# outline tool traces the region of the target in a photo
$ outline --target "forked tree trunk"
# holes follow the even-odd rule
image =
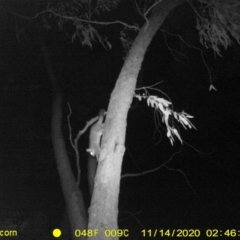
[[[54,74],[51,64],[50,58],[45,45],[42,41],[41,43],[42,50],[45,61],[46,67],[53,90],[52,111],[51,134],[52,141],[53,147],[57,168],[59,175],[61,186],[65,200],[69,220],[70,224],[72,239],[79,239],[79,237],[76,237],[74,233],[76,229],[87,229],[87,215],[82,193],[78,188],[76,181],[71,168],[65,144],[64,138],[62,132],[62,95],[60,87],[58,82]],[[81,239],[85,239],[82,236]]]
[[[130,107],[135,89],[138,74],[147,49],[153,37],[166,18],[173,9],[184,2],[186,0],[164,0],[153,8],[150,18],[141,29],[132,46],[126,59],[123,67],[118,78],[109,103],[105,124],[105,128],[102,141],[102,149],[99,160],[95,182],[93,195],[91,203],[88,229],[97,229],[99,233],[93,232],[93,236],[98,235],[94,238],[99,240],[106,239],[119,239],[115,236],[106,237],[105,234],[109,230],[116,230],[118,227],[117,221],[118,217],[118,203],[120,183],[120,179],[122,162],[125,149],[124,143],[125,143],[126,124],[127,114]]]

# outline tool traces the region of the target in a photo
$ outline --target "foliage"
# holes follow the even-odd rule
[[[141,95],[137,94],[133,95],[140,101],[143,99],[146,99],[148,106],[149,106],[155,109],[162,117],[162,122],[166,124],[167,130],[167,136],[170,140],[171,144],[173,145],[174,140],[174,136],[175,136],[179,139],[182,144],[183,142],[180,135],[178,131],[174,125],[170,123],[170,116],[171,116],[181,123],[182,126],[186,129],[187,129],[187,127],[191,129],[192,127],[195,128],[194,126],[189,119],[194,117],[188,114],[183,111],[179,113],[175,112],[170,106],[172,103],[163,98],[158,97],[158,96],[151,95],[150,96],[145,87],[144,91],[145,90],[146,94]]]
[[[79,37],[83,45],[87,45],[92,47],[92,41],[95,41],[96,39],[106,47],[106,43],[110,49],[111,45],[108,41],[107,38],[101,36],[93,25],[94,24],[102,24],[95,19],[100,13],[104,12],[109,11],[114,8],[117,7],[120,0],[85,0],[69,0],[67,1],[62,1],[49,5],[47,10],[50,14],[50,19],[53,15],[58,18],[57,23],[59,28],[63,29],[65,24],[70,21],[72,21],[75,27],[75,31],[72,35],[72,41],[74,41],[76,37]],[[45,25],[48,29],[51,26],[45,21]]]
[[[199,0],[200,4],[199,10],[197,14],[197,29],[199,30],[200,42],[207,48],[213,48],[214,52],[221,56],[219,46],[223,46],[226,50],[227,47],[232,45],[232,37],[240,44],[240,1],[238,0]]]

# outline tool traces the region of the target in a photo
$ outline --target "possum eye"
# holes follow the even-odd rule
[[[95,157],[96,154],[95,153],[94,149],[88,149],[86,150],[91,156]]]
[[[90,151],[89,154],[94,157],[95,157],[95,152],[94,151]]]

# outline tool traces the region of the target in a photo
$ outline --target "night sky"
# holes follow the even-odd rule
[[[134,100],[128,115],[126,150],[123,163],[122,173],[138,173],[162,166],[159,170],[140,177],[123,178],[121,184],[119,207],[119,227],[130,230],[130,239],[142,239],[141,229],[201,229],[201,236],[205,235],[207,229],[225,230],[230,229],[238,229],[240,237],[240,194],[239,133],[240,47],[236,43],[226,51],[222,49],[222,57],[215,56],[211,49],[206,50],[200,45],[193,12],[188,6],[181,6],[166,21],[162,27],[165,32],[159,30],[147,52],[139,76],[137,87],[149,86],[161,81],[157,88],[168,95],[173,103],[173,109],[179,112],[184,111],[194,116],[192,122],[197,130],[184,130],[181,125],[176,123],[183,140],[184,144],[176,140],[173,147],[167,138],[165,126],[155,122],[154,110],[149,108],[146,103]],[[60,226],[64,211],[64,204],[54,158],[50,136],[52,90],[40,47],[39,28],[51,58],[54,72],[62,87],[64,96],[63,107],[63,130],[73,171],[76,175],[74,150],[70,147],[67,120],[69,112],[67,102],[72,106],[71,123],[74,135],[85,126],[85,122],[96,116],[101,108],[107,108],[110,95],[122,66],[126,55],[119,39],[122,27],[118,25],[100,29],[100,33],[107,36],[112,45],[112,49],[104,49],[98,41],[93,42],[93,48],[82,46],[79,39],[71,42],[72,27],[69,22],[66,28],[69,32],[59,30],[55,25],[51,30],[43,29],[39,19],[27,20],[14,15],[1,8],[0,21],[0,169],[0,229],[16,229],[21,233],[22,239],[52,239],[51,234],[52,229]],[[81,138],[79,144],[82,173],[81,186],[88,207],[89,199],[86,170],[88,136],[86,132]],[[202,54],[211,74],[212,79],[217,91],[209,91],[210,75],[202,58]],[[13,9],[26,16],[29,12],[22,9]],[[178,35],[182,37],[192,48],[183,43]],[[165,96],[154,90],[153,95]],[[117,13],[121,18],[121,9]]]

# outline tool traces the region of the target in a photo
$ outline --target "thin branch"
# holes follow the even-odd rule
[[[133,29],[137,31],[140,31],[140,28],[134,25],[130,25],[124,22],[118,20],[110,22],[93,21],[89,20],[82,19],[74,17],[68,16],[64,16],[53,11],[48,9],[47,11],[46,9],[46,11],[51,13],[55,15],[56,16],[60,17],[64,19],[70,20],[77,21],[85,23],[100,25],[105,25],[120,24],[130,29]]]
[[[121,177],[121,179],[128,177],[137,177],[141,176],[154,172],[158,171],[159,169],[163,167],[168,163],[171,161],[172,161],[173,157],[181,152],[182,151],[177,151],[179,152],[174,152],[176,153],[172,154],[168,161],[165,162],[159,166],[153,169],[147,170],[143,172],[139,173],[131,173],[123,174]]]
[[[69,113],[67,117],[68,121],[69,134],[69,138],[71,145],[73,148],[75,152],[76,157],[77,175],[77,186],[79,186],[80,182],[81,173],[80,162],[80,156],[78,148],[78,142],[81,135],[85,133],[85,132],[88,128],[90,126],[97,120],[98,120],[98,116],[92,119],[88,122],[86,124],[83,130],[80,130],[74,140],[73,142],[72,139],[72,130],[70,122],[70,117],[72,113],[72,111],[69,103],[67,103],[69,108]]]
[[[144,87],[138,88],[135,89],[138,90],[139,90],[147,88],[152,88],[159,84],[163,83],[163,81],[159,81],[161,82],[158,82],[152,85]]]
[[[30,20],[36,19],[38,16],[47,12],[48,12],[48,10],[44,10],[40,12],[36,13],[37,14],[31,17],[25,16],[17,13],[7,8],[0,6],[0,8],[4,9],[6,11],[11,14],[19,17],[22,18]]]
[[[137,0],[135,0],[135,4],[138,12],[139,12],[140,15],[144,17],[144,16],[141,12],[136,1]]]
[[[192,187],[189,181],[188,180],[186,175],[182,170],[168,167],[167,164],[171,162],[172,161],[174,156],[182,152],[181,150],[177,152],[176,152],[173,154],[171,156],[168,160],[159,166],[153,169],[149,170],[139,173],[132,173],[124,174],[121,176],[121,180],[122,179],[126,177],[137,177],[141,176],[154,172],[158,171],[160,168],[164,167],[168,169],[170,171],[176,171],[182,174],[183,175],[185,180],[192,191],[195,195],[196,197],[197,195],[197,194],[195,190]]]
[[[76,156],[77,175],[77,186],[81,185],[80,184],[81,171],[80,164],[80,157],[78,149],[78,145],[76,141],[75,142],[76,138],[75,137],[74,142],[73,144],[72,137],[72,130],[70,122],[70,117],[72,113],[71,107],[69,103],[67,103],[69,108],[69,113],[67,117],[68,121],[69,135],[69,137],[71,145],[73,148],[75,152]]]
[[[64,19],[75,21],[78,21],[91,24],[102,25],[107,25],[120,24],[130,29],[133,29],[137,31],[140,31],[140,28],[134,25],[130,25],[124,22],[118,20],[110,22],[93,21],[89,20],[81,19],[76,17],[66,16],[59,14],[49,9],[47,9],[37,13],[37,14],[32,17],[29,17],[16,13],[9,9],[5,8],[4,8],[0,6],[0,8],[1,8],[14,15],[22,18],[30,20],[35,19],[40,15],[45,13],[48,12],[54,14],[54,15]]]
[[[69,108],[69,113],[67,117],[68,124],[69,134],[69,139],[72,147],[74,148],[74,145],[72,139],[72,130],[70,121],[70,117],[72,113],[71,107],[69,103],[67,101],[67,104]]]
[[[162,0],[160,0],[156,2],[151,6],[150,6],[146,12],[145,12],[144,16],[145,20],[147,15],[158,3],[162,2]]]
[[[174,171],[178,172],[183,175],[185,180],[190,188],[194,194],[196,197],[197,195],[196,191],[192,188],[192,187],[189,181],[188,180],[186,175],[182,170],[168,167],[169,166],[164,165],[165,169],[166,168],[170,171]]]
[[[75,139],[74,140],[74,148],[76,155],[76,159],[78,172],[77,183],[79,187],[80,181],[80,170],[81,172],[80,165],[79,156],[78,145],[78,141],[82,134],[85,133],[85,132],[88,128],[90,126],[97,120],[98,120],[98,117],[96,117],[92,119],[88,122],[86,124],[83,130],[79,130],[79,131]]]
[[[172,49],[168,44],[164,31],[162,31],[166,45],[167,47],[170,51],[173,57],[176,61],[184,63],[182,61],[178,61],[177,57],[176,59],[174,52],[173,54],[173,51],[177,52],[183,56],[183,54],[181,54],[181,53],[177,51]]]
[[[205,65],[207,70],[209,74],[209,80],[211,84],[213,83],[212,78],[212,76],[209,68],[205,60],[203,55],[203,51],[199,48],[191,45],[184,40],[180,35],[172,33],[166,31],[161,29],[162,32],[164,33],[164,32],[170,35],[176,36],[181,40],[190,48],[195,49],[199,51],[200,51],[202,60],[203,60],[204,65]]]
[[[145,228],[145,227],[136,216],[138,214],[142,212],[142,210],[138,211],[138,212],[134,214],[128,211],[120,211],[121,213],[125,213],[131,215],[132,218],[133,216],[134,220],[135,218],[136,220],[139,224],[139,225],[143,227],[141,228]],[[129,217],[125,217],[127,218],[124,218],[118,221],[122,222],[120,221],[126,221],[124,220],[131,218]]]

